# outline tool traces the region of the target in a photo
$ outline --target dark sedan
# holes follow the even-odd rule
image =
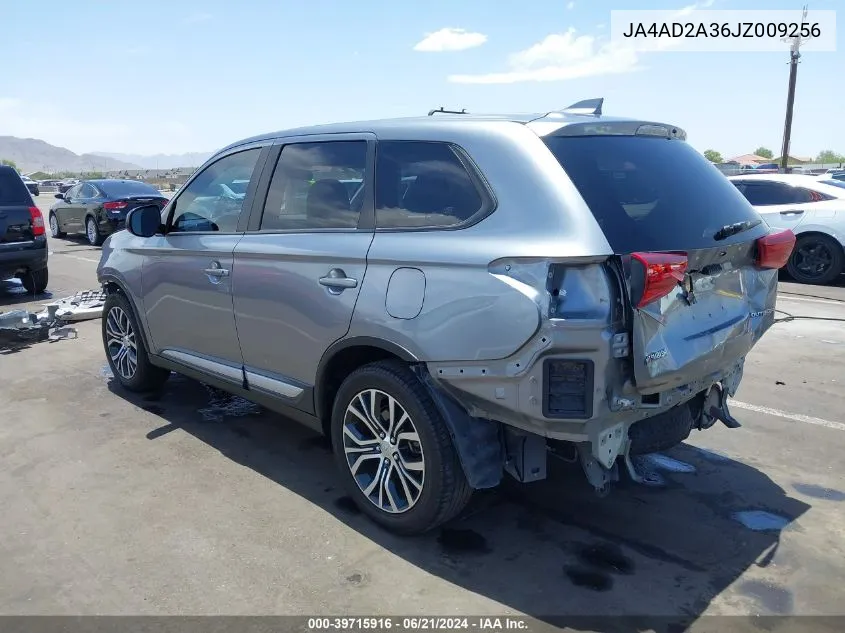
[[[70,188],[67,192],[56,194],[57,201],[52,207],[49,214],[49,226],[53,237],[62,237],[69,233],[84,233],[92,245],[100,245],[107,236],[116,231],[123,229],[128,212],[136,207],[155,204],[163,208],[169,201],[157,189],[145,183],[131,180],[102,179],[82,181]]]

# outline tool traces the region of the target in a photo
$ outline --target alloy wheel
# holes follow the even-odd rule
[[[53,213],[49,219],[51,232],[54,237],[58,234],[59,230],[57,219]]]
[[[114,306],[110,309],[107,317],[106,330],[107,337],[106,348],[115,370],[126,380],[130,380],[134,377],[138,366],[136,336],[128,315],[121,307]]]
[[[379,389],[368,389],[358,393],[347,406],[343,422],[343,448],[347,465],[360,490],[371,503],[384,512],[392,514],[404,513],[413,507],[420,499],[425,479],[425,463],[420,437],[408,412],[394,397]]]
[[[89,219],[87,223],[87,237],[90,243],[93,244],[96,242],[97,234],[97,230],[95,225],[93,219]]]
[[[820,278],[825,275],[833,263],[834,256],[823,242],[809,242],[796,249],[793,255],[794,259],[794,267],[803,275],[810,279],[815,279]]]

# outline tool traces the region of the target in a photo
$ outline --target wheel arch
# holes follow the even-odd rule
[[[330,438],[331,412],[335,395],[345,376],[361,366],[382,360],[395,359],[410,363],[420,362],[410,351],[393,342],[373,337],[359,336],[342,339],[331,345],[324,353],[320,361],[315,378],[314,393],[314,411],[320,421],[325,435]]]
[[[117,294],[122,294],[127,300],[132,310],[135,321],[139,324],[140,333],[147,352],[151,355],[154,348],[150,345],[150,336],[146,329],[146,323],[142,318],[136,302],[131,293],[126,291],[125,286],[119,279],[111,275],[108,275],[102,278],[101,283],[106,295]],[[103,314],[103,319],[107,316]]]

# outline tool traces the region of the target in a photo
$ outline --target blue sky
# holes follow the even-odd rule
[[[765,145],[777,154],[781,145],[788,72],[788,53],[641,53],[620,58],[602,54],[612,9],[680,9],[696,0],[574,0],[493,1],[471,0],[299,0],[146,0],[142,3],[86,0],[4,0],[0,5],[0,60],[4,60],[0,88],[0,134],[41,138],[77,152],[102,151],[151,154],[209,151],[248,135],[311,123],[415,115],[441,105],[485,112],[534,112],[561,108],[584,98],[605,96],[605,113],[668,121],[684,128],[697,149],[715,148],[727,158]],[[799,72],[791,154],[815,155],[823,148],[845,153],[845,52],[805,52]],[[712,9],[791,9],[800,10],[801,0],[698,0]],[[842,0],[812,0],[810,9],[837,9]],[[491,73],[506,73],[495,83],[486,83]]]

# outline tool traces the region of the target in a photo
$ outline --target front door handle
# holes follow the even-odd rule
[[[779,212],[782,215],[799,215],[804,213],[804,211],[802,210],[787,210]]]
[[[327,275],[319,279],[320,284],[329,288],[339,290],[353,288],[357,286],[358,282],[356,279],[347,277],[345,272],[341,269],[336,268],[329,271]]]
[[[210,267],[205,269],[204,272],[207,275],[211,277],[220,278],[227,277],[230,271],[221,267],[220,263],[215,261],[211,265]]]

